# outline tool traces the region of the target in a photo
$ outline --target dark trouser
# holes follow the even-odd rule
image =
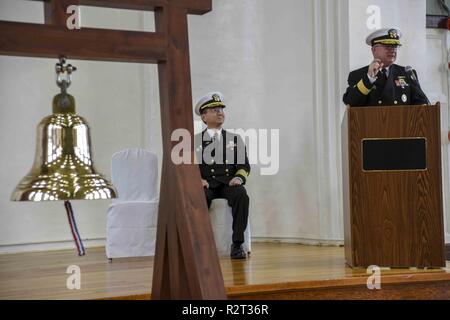
[[[228,202],[232,209],[233,222],[232,229],[233,233],[232,238],[233,243],[237,243],[240,244],[244,242],[244,232],[247,226],[249,209],[249,198],[247,194],[246,190],[244,186],[233,186],[231,187],[224,184],[212,189],[204,188],[208,206],[209,208],[213,199],[220,198],[225,198]]]

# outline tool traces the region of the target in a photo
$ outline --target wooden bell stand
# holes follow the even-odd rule
[[[225,289],[199,172],[198,165],[173,165],[170,156],[173,143],[170,138],[174,129],[185,128],[193,135],[193,123],[187,16],[191,14],[204,14],[212,10],[211,0],[35,0],[45,2],[45,24],[37,24],[0,21],[0,55],[56,58],[63,56],[70,59],[146,63],[158,63],[161,110],[161,119],[163,146],[163,160],[156,246],[152,287],[152,299],[226,299]],[[157,32],[141,32],[86,28],[70,30],[65,25],[69,16],[65,10],[72,5],[79,5],[154,11]]]

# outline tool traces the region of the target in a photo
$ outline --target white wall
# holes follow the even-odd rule
[[[398,57],[396,63],[404,66],[409,65],[413,66],[417,71],[420,79],[425,73],[426,69],[426,13],[426,0],[349,0],[350,42],[350,66],[353,69],[367,65],[373,60],[369,46],[365,44],[365,40],[368,34],[373,30],[369,30],[366,22],[370,15],[366,12],[368,7],[374,5],[380,7],[381,21],[381,28],[397,27],[402,31],[403,35],[401,41],[403,45],[398,52]]]
[[[42,118],[50,114],[52,97],[58,92],[55,82],[54,66],[57,61],[52,59],[38,59],[0,56],[0,95],[1,99],[0,122],[0,148],[2,155],[0,162],[0,252],[68,247],[73,247],[72,240],[63,202],[45,202],[33,203],[9,201],[10,196],[17,183],[30,169],[34,158],[36,129],[37,125]],[[68,92],[76,98],[78,114],[84,117],[90,125],[93,150],[94,164],[99,171],[110,178],[110,159],[113,153],[127,147],[145,146],[150,140],[144,134],[147,94],[143,85],[144,79],[143,66],[136,64],[79,61],[71,60],[78,70],[73,77],[73,83]],[[106,211],[109,201],[72,201],[81,237],[88,240],[86,245],[103,243],[106,225]],[[101,27],[105,26],[138,30],[143,29],[143,22],[141,13],[129,11],[108,10],[101,15],[96,14],[97,8],[82,11],[82,25]],[[43,6],[41,2],[8,0],[1,0],[0,5],[0,19],[43,23]],[[144,30],[151,29],[152,25],[148,25]]]
[[[405,33],[399,63],[416,67],[420,76],[425,74],[425,9],[425,0],[370,1],[366,0],[213,0],[213,12],[203,16],[189,16],[192,86],[194,100],[209,91],[218,90],[224,94],[227,103],[225,128],[280,129],[280,170],[275,176],[261,176],[258,165],[253,165],[247,186],[251,199],[251,221],[254,240],[280,239],[286,241],[313,243],[341,242],[343,238],[340,133],[340,127],[345,107],[341,101],[349,71],[370,62],[370,48],[363,42],[369,31],[366,27],[366,9],[369,4],[378,4],[382,10],[383,25],[395,24]],[[0,57],[0,94],[2,98],[0,150],[12,150],[0,162],[0,250],[20,250],[29,246],[9,246],[22,243],[47,243],[46,248],[58,248],[63,244],[50,242],[71,240],[62,203],[11,203],[8,197],[18,181],[30,168],[34,154],[35,128],[40,119],[50,113],[51,98],[56,91],[53,72],[55,60]],[[125,147],[146,146],[161,155],[161,140],[158,80],[155,66],[145,65],[73,61],[79,68],[70,91],[77,98],[79,114],[86,117],[91,126],[95,161],[99,170],[110,177],[109,163],[112,153]],[[108,201],[74,201],[74,205],[82,238],[101,239],[105,236],[105,215]],[[138,30],[153,30],[152,17],[127,11],[87,12],[82,15],[90,26],[126,27]],[[2,0],[0,4],[0,19],[16,19],[20,11],[20,19],[43,21],[41,10],[25,11],[22,1]],[[28,6],[38,4],[27,1]]]
[[[449,159],[450,153],[448,136],[449,128],[449,114],[448,110],[449,100],[449,80],[448,57],[450,48],[449,33],[446,29],[427,29],[427,72],[422,82],[422,86],[432,103],[439,101],[441,102],[441,133],[442,153],[443,163],[442,167],[443,183],[443,188],[445,228],[445,242],[450,244],[450,209],[449,178],[450,174]]]
[[[316,163],[313,141],[314,124],[313,85],[311,80],[313,75],[313,27],[312,23],[313,1],[284,0],[282,5],[277,1],[248,0],[244,1],[213,1],[213,12],[203,17],[190,17],[190,36],[193,86],[193,96],[198,97],[212,90],[221,91],[225,96],[227,107],[225,128],[280,129],[280,170],[275,176],[261,176],[258,165],[253,165],[247,188],[251,199],[250,210],[252,226],[252,236],[268,238],[318,238],[318,225]]]

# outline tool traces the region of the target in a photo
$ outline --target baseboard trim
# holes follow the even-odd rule
[[[289,243],[306,245],[317,246],[344,246],[344,240],[334,239],[313,239],[295,238],[291,238],[257,237],[252,237],[252,243],[260,242],[269,243]]]
[[[0,254],[8,254],[28,252],[34,252],[51,251],[72,249],[76,250],[73,241],[52,241],[54,242],[31,243],[8,245],[0,245]],[[294,238],[285,238],[263,237],[252,237],[252,242],[257,243],[257,242],[268,243],[289,243],[316,246],[343,246],[343,240],[333,240]],[[106,245],[106,238],[98,238],[96,239],[83,239],[83,243],[86,248],[104,246]],[[448,251],[446,246],[446,253],[450,253],[450,243],[448,249]]]
[[[51,251],[72,249],[75,251],[77,250],[73,241],[54,241],[50,242],[34,243],[29,243],[9,245],[0,245],[0,254],[12,254],[17,253],[32,252]],[[96,239],[83,239],[83,244],[85,248],[105,246],[106,242],[106,238],[98,238]]]

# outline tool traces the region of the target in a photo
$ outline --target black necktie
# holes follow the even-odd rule
[[[387,80],[387,70],[388,69],[384,68],[380,71],[382,72],[382,77],[383,75],[384,80]]]
[[[213,149],[211,154],[214,158],[219,151],[218,146],[219,148],[219,135],[216,131],[212,138],[212,143]]]
[[[382,69],[381,69],[377,76],[376,86],[382,90],[383,90],[386,84],[387,80],[387,73],[386,75],[387,70],[384,68]]]

